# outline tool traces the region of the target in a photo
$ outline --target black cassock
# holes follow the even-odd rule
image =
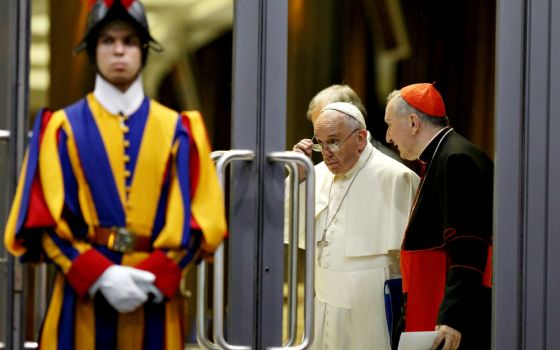
[[[401,251],[401,268],[403,276],[404,304],[405,311],[395,335],[393,345],[398,344],[399,331],[433,331],[436,324],[448,325],[462,333],[460,349],[491,349],[491,259],[493,204],[493,163],[490,158],[470,142],[450,128],[444,128],[432,141],[420,156],[420,160],[426,163],[426,171],[407,228]]]

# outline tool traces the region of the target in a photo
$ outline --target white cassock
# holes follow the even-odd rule
[[[419,181],[418,176],[407,167],[382,153],[368,143],[355,166],[345,174],[334,176],[323,162],[315,166],[316,188],[315,225],[315,241],[319,242],[323,238],[329,243],[323,248],[316,247],[315,304],[315,320],[314,349],[325,349],[380,350],[391,349],[385,313],[384,294],[384,283],[387,278],[399,275],[399,263],[397,257],[388,251],[399,250]],[[304,247],[304,234],[300,229],[299,246]],[[300,196],[301,208],[304,202]]]

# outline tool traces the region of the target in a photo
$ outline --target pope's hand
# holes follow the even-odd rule
[[[92,297],[97,291],[101,292],[111,306],[121,313],[125,313],[133,311],[145,303],[148,299],[148,294],[138,286],[145,283],[153,284],[155,280],[155,275],[151,272],[140,270],[129,266],[113,265],[103,272],[103,273],[89,289],[89,293]]]
[[[309,139],[302,139],[293,147],[293,151],[304,153],[306,156],[311,157],[312,153],[313,140]]]
[[[307,157],[311,158],[312,152],[313,141],[310,139],[301,139],[297,144],[293,146],[293,151],[305,154]],[[304,167],[298,164],[298,174],[299,174],[298,178],[299,182],[302,182],[306,177],[306,172]]]

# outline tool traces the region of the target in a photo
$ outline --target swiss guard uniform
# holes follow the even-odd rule
[[[419,157],[425,171],[405,235],[401,251],[401,268],[405,298],[404,331],[433,331],[437,324],[450,326],[462,333],[460,349],[489,349],[491,326],[491,256],[493,201],[493,162],[479,149],[451,128],[446,126],[435,136]],[[445,117],[445,111],[441,97],[431,84],[415,84],[401,89],[401,96],[413,107],[427,114],[437,117]],[[421,100],[427,98],[426,86],[436,94],[440,109],[429,107]]]
[[[42,327],[39,343],[40,349],[183,349],[182,310],[178,288],[183,272],[190,262],[213,252],[226,234],[225,214],[222,194],[210,155],[210,148],[202,120],[197,112],[177,113],[144,96],[140,76],[124,94],[98,75],[94,92],[70,106],[54,112],[46,109],[38,114],[5,231],[5,244],[8,250],[23,261],[47,261],[54,264],[57,270],[49,306]],[[132,267],[155,274],[154,284],[164,297],[164,301],[149,300],[132,312],[120,313],[99,292],[92,295],[91,288],[105,271],[115,265]],[[122,12],[128,10],[117,1],[111,6],[99,1],[93,11],[103,6]],[[145,17],[141,3],[128,1],[129,9]]]

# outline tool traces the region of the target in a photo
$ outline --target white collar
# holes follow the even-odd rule
[[[144,91],[141,76],[139,75],[125,93],[121,91],[98,74],[96,74],[95,87],[93,93],[94,96],[107,111],[115,115],[121,113],[124,115],[132,115],[140,106],[144,98]]]

